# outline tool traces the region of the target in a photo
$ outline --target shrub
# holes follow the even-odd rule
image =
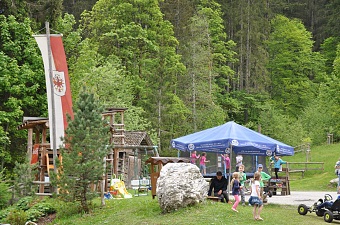
[[[22,210],[14,209],[14,210],[10,212],[5,220],[5,222],[10,223],[12,225],[21,225],[25,224],[28,219],[28,216],[26,212]]]
[[[81,206],[79,202],[63,202],[58,206],[57,211],[57,218],[67,218],[80,213],[82,210]]]
[[[11,210],[11,208],[7,208],[0,211],[0,222],[4,221],[7,217],[9,214]]]
[[[8,183],[4,180],[3,171],[1,171],[0,174],[0,209],[4,208],[8,205],[9,201],[11,198],[11,194],[9,190],[10,189]]]
[[[34,200],[33,197],[27,196],[29,197],[25,197],[20,199],[19,200],[16,204],[16,208],[20,210],[26,211],[27,210],[31,207],[33,200]]]
[[[16,196],[21,197],[28,196],[32,196],[34,195],[36,186],[32,184],[38,172],[37,168],[37,164],[31,165],[27,159],[24,163],[20,163],[16,162],[15,164],[14,173],[14,180],[15,180],[14,184],[14,188],[16,195]]]
[[[34,209],[39,211],[43,213],[45,215],[55,213],[56,211],[55,207],[51,204],[47,202],[40,202],[36,204],[30,208],[30,210]]]
[[[28,209],[30,210],[26,211],[29,222],[30,221],[36,222],[39,218],[44,217],[45,215],[44,213],[36,209]]]
[[[27,212],[28,220],[32,221],[36,221],[40,218],[52,213],[56,212],[55,206],[54,208],[51,203],[49,203],[44,200],[40,200],[36,198],[28,197],[26,197],[19,200],[16,205],[16,208]]]
[[[29,196],[21,199],[16,203],[16,205],[11,208],[8,208],[5,210],[0,211],[0,222],[11,222],[9,221],[8,220],[8,216],[12,222],[14,216],[17,215],[22,217],[21,212],[25,212],[26,220],[35,221],[33,222],[38,221],[38,219],[45,216],[56,212],[56,208],[55,205],[50,202],[47,202],[51,199],[46,199],[42,200],[35,198]],[[20,220],[21,222],[20,218],[17,220]]]

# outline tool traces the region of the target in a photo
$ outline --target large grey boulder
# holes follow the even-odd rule
[[[168,163],[161,169],[159,177],[157,181],[157,187],[156,191],[159,203],[163,213],[170,212],[178,209],[184,207],[197,204],[205,200],[207,196],[209,185],[205,180],[201,174],[197,166],[189,163]]]

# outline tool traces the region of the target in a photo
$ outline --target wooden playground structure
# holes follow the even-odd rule
[[[281,191],[281,195],[290,195],[290,181],[295,179],[292,176],[292,174],[297,174],[301,173],[301,177],[297,179],[303,179],[304,177],[304,173],[309,170],[319,170],[323,171],[324,169],[324,162],[286,162],[288,163],[283,165],[285,165],[279,173],[279,178],[275,180],[274,169],[271,164],[270,170],[272,178],[269,181],[269,189],[274,192],[280,193]]]
[[[112,148],[106,158],[106,164],[105,185],[104,189],[106,192],[109,188],[111,178],[121,176],[128,185],[130,187],[131,180],[147,176],[148,171],[145,171],[145,165],[143,160],[152,156],[158,156],[157,146],[154,146],[148,134],[144,131],[126,131],[124,123],[124,113],[128,108],[108,108],[102,115],[108,122],[108,127],[110,138],[110,144],[114,144],[114,148]],[[34,182],[38,186],[36,194],[42,196],[52,195],[53,191],[53,188],[49,179],[50,172],[56,169],[54,163],[57,160],[53,158],[53,153],[48,138],[49,122],[48,118],[36,117],[24,117],[22,124],[18,126],[18,130],[27,130],[27,155],[30,163],[32,164],[36,163],[38,166],[38,174]],[[57,152],[57,156],[62,162],[62,157],[58,148]]]

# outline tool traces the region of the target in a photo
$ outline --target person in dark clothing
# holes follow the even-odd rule
[[[222,201],[220,202],[224,202],[228,203],[229,201],[228,193],[227,192],[228,180],[223,176],[221,171],[217,171],[216,176],[216,177],[211,180],[211,182],[210,187],[208,192],[208,196],[211,196],[213,190],[213,192],[215,197],[217,197]]]

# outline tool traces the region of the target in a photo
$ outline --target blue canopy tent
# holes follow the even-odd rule
[[[238,124],[232,121],[230,121],[222,125],[201,131],[171,140],[171,145],[172,147],[182,151],[200,151],[222,153],[230,153],[230,161],[232,161],[232,153],[248,155],[263,156],[282,155],[280,156],[288,155],[286,156],[294,155],[294,148],[281,142],[245,127]],[[228,178],[230,184],[230,175]]]
[[[265,156],[270,156],[274,153],[277,155],[294,155],[294,148],[281,142],[245,127],[238,124],[232,121],[230,121],[222,125],[204,130],[171,140],[172,147],[182,151],[197,151],[214,152],[224,154],[227,148],[232,148],[233,151],[238,154],[243,154]]]

